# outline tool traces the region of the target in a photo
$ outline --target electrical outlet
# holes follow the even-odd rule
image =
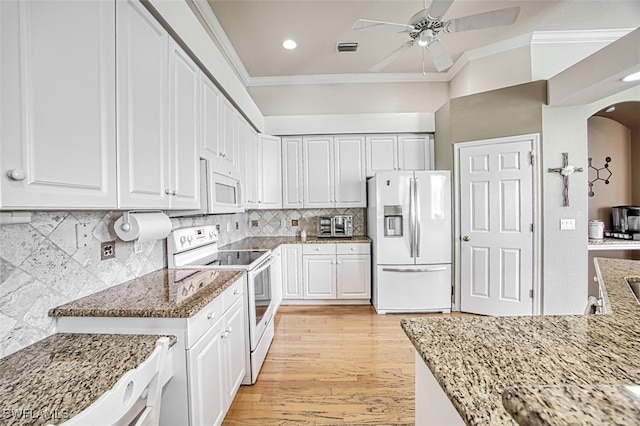
[[[575,219],[560,219],[560,229],[563,230],[575,230]]]
[[[287,223],[286,219],[281,219],[280,224],[281,227],[286,227]]]
[[[76,244],[77,248],[87,247],[91,242],[92,235],[88,224],[82,223],[78,223],[76,226]]]
[[[299,221],[296,219],[292,219],[291,222],[291,226],[299,226]]]
[[[251,227],[258,227],[258,225],[259,227],[258,220],[251,220]]]
[[[115,241],[109,241],[105,242],[101,242],[101,260],[103,260],[110,259],[115,257]]]
[[[221,228],[219,224],[217,224],[215,225],[216,231],[219,235],[220,234]]]
[[[228,222],[226,224],[226,232],[230,232],[231,230],[231,224],[232,223]]]

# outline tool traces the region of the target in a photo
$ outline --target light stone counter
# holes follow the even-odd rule
[[[316,236],[309,236],[304,242],[300,237],[290,236],[258,237],[249,237],[219,248],[222,250],[243,250],[252,249],[256,250],[263,249],[273,250],[280,245],[287,244],[323,244],[336,243],[340,244],[351,243],[369,243],[372,241],[366,236],[359,235],[347,238],[319,238]]]
[[[406,319],[401,322],[403,329],[445,393],[464,421],[469,424],[496,425],[515,423],[514,417],[522,424],[582,424],[589,423],[610,424],[617,418],[632,418],[637,425],[640,411],[629,411],[629,395],[620,392],[625,385],[640,384],[640,365],[637,361],[640,351],[640,307],[627,282],[627,277],[640,277],[640,261],[598,258],[597,263],[606,286],[612,315],[521,317],[479,317]],[[598,389],[606,389],[608,398],[597,397]],[[565,390],[555,393],[548,386],[563,386]],[[548,423],[536,421],[545,416],[551,419]],[[540,394],[549,399],[540,403]],[[594,397],[587,397],[589,388]]]
[[[61,423],[82,411],[115,385],[118,380],[128,371],[134,369],[149,357],[155,348],[156,342],[160,336],[152,335],[74,334],[55,334],[42,340],[0,360],[0,425],[37,425]]]

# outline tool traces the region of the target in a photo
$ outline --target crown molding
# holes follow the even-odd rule
[[[294,85],[327,84],[351,84],[366,83],[409,82],[448,82],[449,80],[445,73],[428,73],[424,74],[418,73],[361,73],[357,74],[331,74],[309,75],[274,76],[264,77],[250,77],[248,87],[267,86]]]
[[[615,41],[631,32],[635,28],[628,28],[624,29],[605,29],[583,30],[551,31],[546,31],[534,32],[532,37],[531,44],[559,44],[582,43],[610,43]]]

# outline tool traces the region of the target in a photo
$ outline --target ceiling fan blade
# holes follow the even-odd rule
[[[427,12],[428,16],[434,20],[441,19],[445,14],[448,10],[453,2],[453,0],[433,0]]]
[[[378,72],[390,64],[395,60],[403,53],[414,45],[415,41],[411,40],[402,45],[369,69],[370,72]]]
[[[353,24],[352,29],[355,30],[373,30],[390,32],[399,33],[415,31],[415,27],[410,25],[404,24],[392,23],[380,21],[376,21],[363,19],[359,19]]]
[[[433,39],[425,48],[438,72],[443,71],[447,69],[453,65],[453,61],[451,57],[446,49],[439,39]]]
[[[513,24],[516,21],[520,11],[520,6],[487,12],[454,19],[446,22],[443,27],[444,32],[459,32]]]

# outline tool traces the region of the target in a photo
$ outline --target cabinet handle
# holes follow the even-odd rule
[[[12,180],[17,181],[21,181],[25,179],[26,177],[26,172],[22,169],[12,169],[7,172],[7,176]]]
[[[207,314],[207,318],[208,320],[212,320],[215,316],[215,312],[211,312]]]

